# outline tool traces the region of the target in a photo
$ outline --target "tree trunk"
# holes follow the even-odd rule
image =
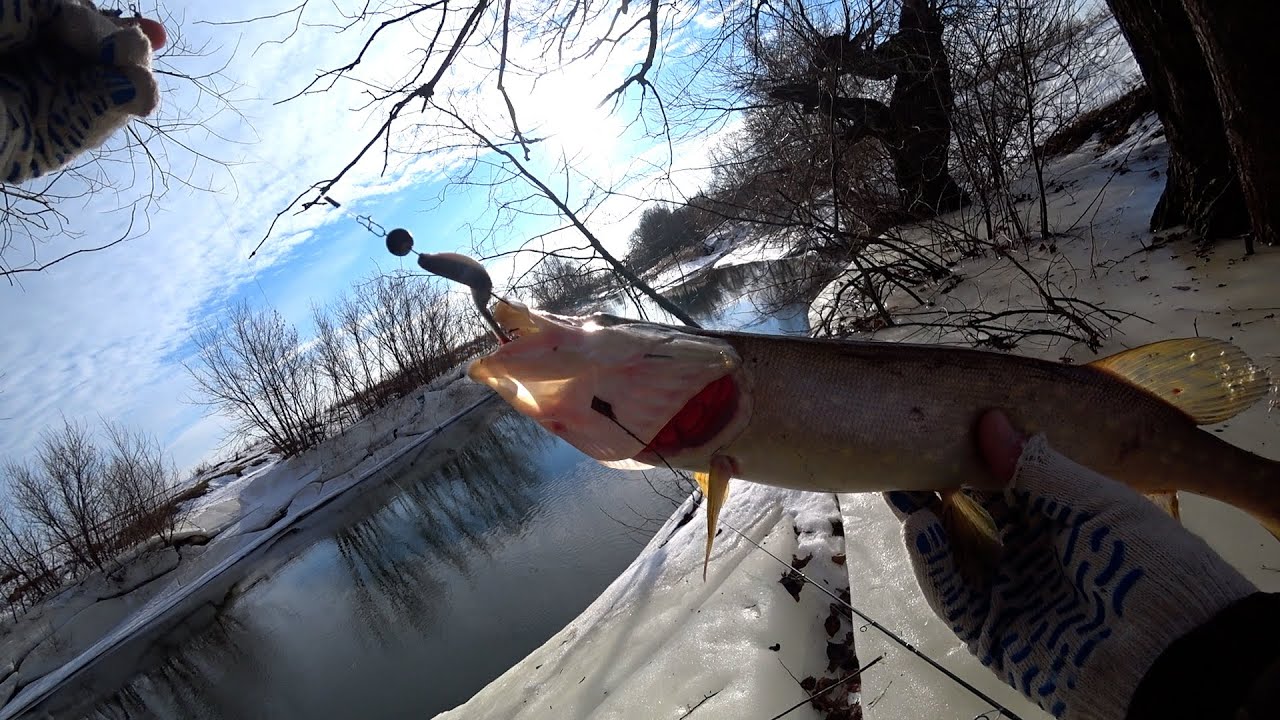
[[[889,108],[892,130],[886,140],[891,152],[903,209],[914,215],[930,216],[957,209],[968,202],[968,198],[949,173],[948,156],[954,100],[949,63],[942,37],[943,26],[936,7],[925,0],[904,0],[894,41],[900,62]]]
[[[970,200],[949,173],[948,156],[954,100],[949,63],[942,37],[943,27],[936,5],[928,0],[903,0],[898,29],[886,42],[874,47],[866,47],[867,36],[848,37],[840,35],[824,38],[814,50],[815,75],[799,81],[773,85],[766,92],[773,100],[800,103],[806,110],[845,120],[841,138],[848,143],[868,137],[878,138],[890,153],[901,208],[916,217],[928,217],[960,208]],[[834,96],[835,77],[842,73],[877,80],[894,79],[894,88],[888,106],[875,99]]]
[[[1280,140],[1271,103],[1276,87],[1277,54],[1274,34],[1280,23],[1280,5],[1275,2],[1225,2],[1221,0],[1182,0],[1213,80],[1227,140],[1232,151],[1238,179],[1249,214],[1254,237],[1271,246],[1280,240]]]
[[[1249,230],[1249,216],[1232,160],[1213,79],[1181,0],[1107,0],[1149,86],[1158,115],[1165,129],[1170,155],[1165,189],[1150,220],[1152,231],[1184,224],[1206,239],[1237,235]]]

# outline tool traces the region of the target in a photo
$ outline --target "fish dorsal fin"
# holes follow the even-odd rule
[[[1228,342],[1210,338],[1186,338],[1161,341],[1141,346],[1089,363],[1093,367],[1118,377],[1164,400],[1185,413],[1195,422],[1202,425],[1225,421],[1251,406],[1272,389],[1269,373],[1250,359],[1241,349]]]
[[[707,513],[707,537],[703,573],[703,580],[705,581],[716,530],[718,515],[727,497],[729,480],[731,479],[733,462],[726,457],[717,455],[712,458],[710,472],[695,472],[695,479],[703,492]]]

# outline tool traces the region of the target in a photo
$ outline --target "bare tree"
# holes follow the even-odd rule
[[[58,588],[62,581],[54,565],[54,555],[48,550],[55,543],[37,527],[25,522],[13,508],[7,497],[0,503],[0,588],[4,589],[3,598],[16,618],[17,611]]]
[[[63,581],[93,570],[113,572],[119,552],[156,537],[170,540],[177,521],[174,506],[176,471],[154,438],[119,424],[103,422],[103,437],[96,437],[86,426],[65,421],[61,427],[43,433],[33,463],[9,463],[2,468],[9,496],[0,508],[0,583],[12,608],[29,603],[60,586]]]
[[[630,248],[626,259],[628,264],[639,272],[647,271],[663,261],[678,256],[696,252],[705,236],[701,235],[693,223],[694,210],[685,206],[673,209],[665,204],[658,204],[645,209],[635,230],[632,234]]]
[[[143,432],[118,423],[103,421],[106,442],[103,484],[107,492],[107,511],[111,526],[110,532],[115,546],[129,546],[156,536],[169,542],[176,527],[176,508],[167,502],[176,489],[177,470],[166,457],[157,440]]]
[[[1018,238],[1027,236],[1020,179],[1030,174],[1036,201],[1040,235],[1052,236],[1047,205],[1050,179],[1047,175],[1046,139],[1063,130],[1085,112],[1099,106],[1127,80],[1114,74],[1118,28],[1107,14],[1076,0],[992,0],[973,4],[965,16],[953,19],[950,47],[957,96],[956,147],[964,178],[977,200],[989,238],[1003,234]]]
[[[584,304],[613,289],[612,276],[605,268],[593,268],[583,263],[558,255],[549,255],[533,267],[529,284],[530,299],[535,307],[554,313],[573,314],[582,310]]]
[[[185,366],[204,397],[202,401],[237,421],[242,432],[263,436],[287,457],[310,448],[326,436],[325,415],[326,399],[322,389],[314,355],[303,348],[297,329],[290,325],[275,310],[256,310],[241,302],[230,308],[224,320],[204,327],[195,334],[196,361]]]
[[[966,202],[966,195],[951,176],[948,160],[954,102],[950,62],[943,38],[943,24],[939,4],[933,0],[901,0],[894,33],[879,37],[879,19],[872,15],[865,26],[856,33],[847,25],[844,32],[823,36],[821,29],[809,24],[803,3],[779,6],[779,26],[791,27],[807,41],[809,60],[802,72],[789,79],[771,78],[762,90],[775,101],[797,102],[836,121],[847,143],[869,138],[879,140],[890,156],[901,207],[910,214],[927,217],[958,208]],[[887,104],[878,98],[857,95],[861,82],[847,87],[843,81],[848,75],[861,80],[894,81]]]
[[[363,356],[359,354],[359,347],[343,331],[343,325],[336,323],[332,315],[332,309],[317,305],[312,305],[312,317],[316,332],[314,348],[318,370],[323,376],[335,398],[349,398],[345,401],[338,400],[335,409],[339,414],[338,421],[342,423],[351,422],[376,409],[372,402],[372,395],[367,392],[373,385],[373,376],[367,373],[363,379],[359,374],[359,363]],[[361,332],[360,324],[355,324],[355,331]]]
[[[366,278],[330,307],[312,307],[317,333],[312,349],[316,359],[316,370],[325,380],[340,423],[352,422],[444,374],[460,362],[475,338],[483,333],[467,308],[461,307],[441,288],[437,279],[409,274],[376,275]]]
[[[76,567],[104,570],[109,559],[108,529],[102,524],[109,516],[108,496],[102,458],[85,428],[66,421],[61,429],[46,432],[37,451],[38,467],[22,464],[9,465],[7,474],[14,489],[16,505],[29,520],[41,527],[66,550]]]

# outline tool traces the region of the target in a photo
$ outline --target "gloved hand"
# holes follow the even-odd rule
[[[2,0],[0,8],[0,181],[14,184],[57,170],[85,151],[99,146],[134,115],[146,116],[158,105],[158,87],[150,68],[153,49],[166,43],[164,28],[155,21],[100,11],[88,0]]]
[[[971,586],[958,573],[943,526],[930,508],[932,493],[886,493],[889,505],[903,523],[904,538],[918,582],[932,609],[945,621],[987,668],[1058,718],[1124,718],[1138,684],[1162,651],[1172,642],[1257,589],[1197,537],[1143,496],[1056,453],[1041,435],[1025,441],[1000,412],[983,417],[978,430],[983,453],[995,476],[1008,484],[1003,494],[992,493],[981,500],[997,524],[1004,549],[997,573],[984,587]]]

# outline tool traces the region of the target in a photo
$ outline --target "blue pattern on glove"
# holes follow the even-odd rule
[[[131,115],[150,115],[158,102],[158,89],[149,68],[151,60],[150,42],[137,27],[126,27],[90,6],[73,0],[0,0],[0,167],[5,183],[18,183],[53,172],[99,144],[129,121]]]
[[[1123,615],[1125,597],[1143,579],[1144,571],[1127,560],[1124,540],[1113,537],[1111,527],[1051,500],[1015,490],[1008,498],[999,497],[983,503],[994,517],[1001,517],[1000,536],[1006,552],[988,587],[971,587],[959,574],[946,533],[930,505],[929,493],[891,492],[885,498],[914,535],[912,556],[932,607],[983,664],[1057,718],[1066,714],[1069,696],[1060,691],[1074,687],[1079,674],[1099,646],[1112,636],[1110,620]],[[1037,661],[1036,654],[1048,658],[1049,662]]]

